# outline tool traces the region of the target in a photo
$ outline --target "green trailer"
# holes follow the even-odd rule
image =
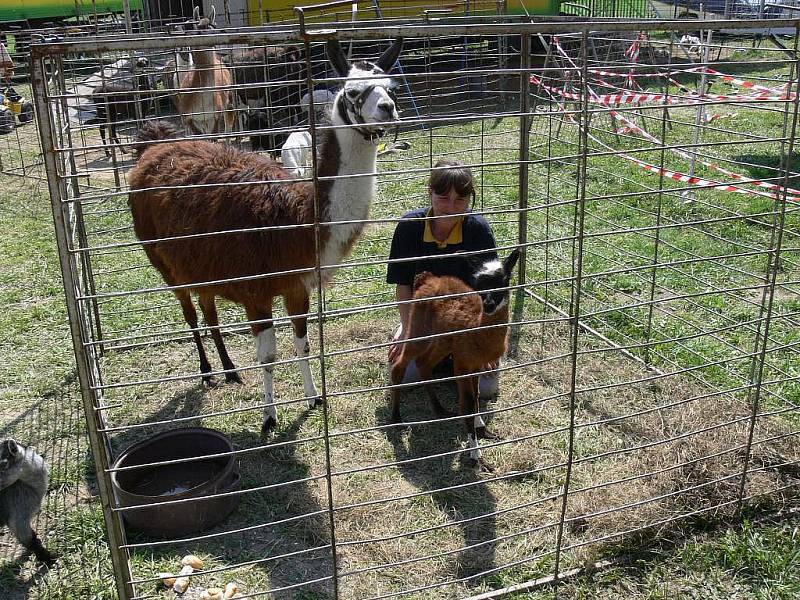
[[[0,28],[8,22],[25,23],[32,27],[47,22],[69,22],[91,17],[95,15],[106,15],[112,13],[124,13],[124,5],[122,0],[0,0]],[[142,10],[142,0],[129,0],[130,11]]]

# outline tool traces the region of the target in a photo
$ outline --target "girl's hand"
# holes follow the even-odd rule
[[[388,359],[390,363],[394,363],[401,353],[404,344],[393,343],[389,348],[388,353]],[[402,324],[398,326],[398,327],[394,333],[392,340],[395,342],[405,339],[405,337]]]

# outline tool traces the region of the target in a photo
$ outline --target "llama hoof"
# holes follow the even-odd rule
[[[406,425],[402,420],[399,414],[393,414],[389,422],[390,424],[395,426],[395,428],[400,429],[410,429],[410,426]]]
[[[277,426],[277,422],[274,418],[270,417],[263,422],[261,430],[261,436],[266,437],[270,435]]]
[[[403,420],[398,413],[397,415],[393,415],[389,422],[394,425],[393,429],[402,433],[409,433],[411,430],[411,426],[407,423],[403,423]]]
[[[202,377],[203,385],[206,389],[211,389],[217,386],[217,380],[212,376],[206,376]]]
[[[493,466],[482,458],[480,459],[474,459],[470,458],[469,462],[473,468],[480,472],[485,473],[492,473],[496,470]]]
[[[243,381],[241,377],[238,372],[234,371],[233,372],[229,372],[225,374],[226,382],[230,383],[234,383],[243,384]]]
[[[308,401],[310,410],[311,409],[321,407],[323,404],[321,397],[316,397],[314,398],[310,398]]]
[[[455,417],[456,413],[445,409],[440,405],[434,405],[433,409],[434,413],[437,418],[446,418]]]
[[[46,550],[41,553],[37,553],[37,559],[48,567],[53,567],[55,564],[58,556],[53,554]]]
[[[476,429],[476,435],[478,439],[488,440],[493,441],[498,441],[502,439],[499,435],[490,430],[486,427],[480,427]]]

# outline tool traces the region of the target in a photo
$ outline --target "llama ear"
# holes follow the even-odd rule
[[[520,255],[520,251],[518,247],[512,251],[512,252],[503,262],[503,269],[507,276],[511,276],[510,275],[516,264]]]
[[[210,14],[208,18],[210,24],[213,26],[215,25],[215,15],[216,15],[215,11],[215,7],[212,3]]]
[[[326,46],[328,57],[336,73],[341,77],[347,77],[350,70],[349,64],[338,40],[332,39],[327,42]]]
[[[403,38],[398,36],[392,44],[378,59],[375,64],[386,73],[389,73],[397,62],[399,56],[403,46]]]
[[[472,255],[464,257],[464,258],[469,267],[470,272],[474,274],[481,268],[485,261],[485,257],[480,255]]]
[[[4,441],[5,449],[6,453],[14,458],[19,452],[19,447],[13,439],[9,439]]]
[[[195,6],[193,13],[193,19],[195,22],[199,22],[200,18],[200,8],[199,6]]]

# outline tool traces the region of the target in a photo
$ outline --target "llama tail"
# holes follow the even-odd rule
[[[155,142],[162,140],[171,139],[177,137],[177,130],[175,126],[168,122],[162,121],[147,121],[142,126],[138,132],[134,149],[135,158],[138,160],[146,150]]]

